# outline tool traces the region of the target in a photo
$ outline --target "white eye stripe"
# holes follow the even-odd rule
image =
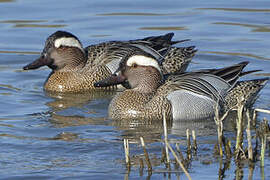
[[[134,63],[138,65],[145,66],[150,66],[154,67],[161,72],[161,71],[160,67],[158,63],[155,59],[148,57],[140,55],[136,55],[131,57],[130,57],[127,62],[127,66],[132,66]]]
[[[72,37],[64,37],[62,38],[56,39],[54,44],[56,48],[59,48],[61,46],[76,47],[77,47],[83,51],[82,45],[81,44],[78,40]]]

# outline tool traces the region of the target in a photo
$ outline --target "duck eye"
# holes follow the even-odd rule
[[[135,63],[133,63],[132,66],[134,68],[136,68],[138,65]]]
[[[41,56],[42,59],[45,59],[46,55],[45,53],[42,53]]]

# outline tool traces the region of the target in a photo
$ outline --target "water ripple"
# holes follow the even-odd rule
[[[165,16],[176,15],[175,13],[171,14],[167,14],[153,13],[135,13],[125,12],[123,13],[110,13],[96,14],[98,16]]]
[[[155,30],[170,31],[168,30],[172,31],[187,30],[189,29],[185,27],[176,26],[168,27],[163,26],[165,27],[142,27],[138,29],[145,30]]]
[[[29,28],[27,27],[32,27],[37,28],[35,27],[42,28],[58,28],[68,26],[63,24],[62,25],[60,24],[48,25],[34,24],[17,24],[13,27],[17,28],[21,28],[24,27]]]
[[[250,57],[262,60],[270,60],[270,58],[268,58],[256,55],[249,53],[232,52],[228,52],[212,51],[200,51],[200,53],[204,53],[217,54],[226,55],[239,56]]]
[[[21,89],[14,87],[11,85],[4,84],[0,84],[0,91],[2,89],[6,89],[11,90],[20,91]]]
[[[222,25],[225,25],[238,26],[252,28],[252,30],[250,31],[255,32],[270,32],[270,27],[268,26],[257,25],[249,24],[238,23],[222,22],[216,22],[212,24]]]

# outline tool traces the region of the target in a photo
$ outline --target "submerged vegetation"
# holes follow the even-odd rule
[[[230,167],[233,160],[235,167],[235,175],[234,179],[243,179],[244,174],[243,167],[249,167],[248,175],[248,179],[253,179],[253,173],[255,166],[259,166],[261,174],[261,179],[265,179],[264,166],[265,166],[264,162],[266,149],[270,150],[270,128],[268,120],[265,118],[262,120],[256,120],[257,114],[259,112],[270,114],[270,110],[256,109],[251,110],[245,107],[243,102],[239,102],[237,105],[236,118],[234,119],[236,124],[236,135],[233,137],[225,137],[224,132],[223,123],[231,111],[228,111],[221,115],[219,114],[217,109],[214,119],[217,126],[217,140],[213,149],[213,157],[219,164],[218,179],[223,179],[226,177],[225,173]],[[167,122],[165,118],[163,119],[164,135],[164,140],[161,141],[161,156],[159,159],[156,154],[152,155],[149,155],[143,137],[140,137],[141,146],[144,153],[140,155],[135,155],[131,156],[129,153],[129,140],[124,138],[125,159],[127,171],[127,175],[125,179],[128,179],[128,175],[132,171],[132,167],[139,167],[140,176],[142,176],[146,163],[149,180],[153,172],[154,173],[162,173],[170,179],[172,173],[175,173],[180,180],[180,174],[184,172],[185,176],[189,179],[193,179],[192,178],[188,171],[191,166],[192,160],[198,160],[200,156],[198,150],[199,148],[197,144],[196,134],[194,130],[190,133],[190,129],[186,129],[186,144],[185,153],[180,150],[180,141],[178,142],[174,138],[171,142],[168,138],[167,127]],[[211,164],[213,161],[202,160],[201,164]],[[161,165],[163,163],[165,167],[164,170],[157,169],[156,167]],[[175,147],[170,146],[175,142]],[[192,143],[191,140],[191,136],[192,134]],[[139,140],[137,142],[139,145]]]

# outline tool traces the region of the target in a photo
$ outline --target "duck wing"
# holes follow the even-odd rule
[[[94,68],[101,65],[105,65],[106,66],[110,69],[111,73],[114,73],[119,65],[119,63],[126,57],[131,55],[129,54],[146,54],[151,56],[156,59],[161,63],[170,48],[170,46],[161,46],[159,47],[163,49],[155,49],[150,46],[146,43],[145,44],[141,42],[137,43],[135,42],[129,43],[131,42],[124,42],[117,41],[113,42],[108,42],[90,46],[86,49],[88,56],[88,60],[86,64],[90,68]]]
[[[137,46],[147,46],[147,47],[152,49],[165,56],[165,53],[167,53],[167,48],[168,48],[175,44],[180,43],[187,41],[190,41],[190,39],[186,39],[177,41],[172,41],[172,37],[174,36],[174,33],[166,33],[168,34],[157,36],[152,36],[141,39],[133,40],[132,40],[128,42]]]
[[[249,62],[241,62],[241,63],[231,66],[223,68],[217,69],[208,69],[192,72],[183,73],[178,75],[173,75],[165,76],[165,83],[158,89],[158,93],[164,94],[164,90],[166,95],[175,91],[178,91],[178,93],[191,93],[195,96],[200,96],[200,98],[209,98],[216,102],[223,103],[226,95],[235,84],[242,72],[244,68]]]
[[[248,61],[244,61],[234,65],[222,68],[214,69],[205,69],[193,72],[196,73],[203,73],[212,74],[222,78],[223,79],[229,83],[229,84],[234,85],[239,78],[239,77],[253,72],[257,72],[259,70],[252,71],[242,72],[245,67],[246,67],[249,62]]]
[[[216,104],[218,104],[221,108],[224,102],[224,98],[227,92],[231,87],[225,80],[217,76],[210,74],[202,74],[187,74],[170,76],[166,81],[157,91],[156,96],[155,94],[156,99],[153,98],[153,101],[161,97],[166,99],[170,102],[171,108],[172,116],[174,120],[194,120],[203,119],[211,117],[214,115]]]
[[[222,101],[225,96],[227,92],[231,87],[229,83],[228,83],[223,79],[217,76],[210,74],[183,74],[185,75],[180,75],[170,76],[167,80],[165,84],[162,86],[167,86],[168,89],[170,89],[170,92],[181,90],[183,92],[190,92],[194,94],[196,94],[201,97],[206,97],[211,99],[217,102],[218,101]]]
[[[197,51],[197,50],[195,46],[190,46],[188,47],[171,47],[170,50],[165,57],[161,67],[163,74],[179,74],[184,73],[192,59]]]
[[[164,35],[147,37],[146,38],[127,41],[111,41],[89,46],[85,48],[86,53],[88,56],[88,60],[86,66],[93,67],[99,66],[101,65],[105,65],[109,68],[112,73],[116,70],[121,60],[126,57],[130,53],[145,53],[149,54],[159,61],[161,65],[164,58],[170,50],[171,45],[190,40],[188,39],[177,41],[171,41],[174,34],[170,33]]]

